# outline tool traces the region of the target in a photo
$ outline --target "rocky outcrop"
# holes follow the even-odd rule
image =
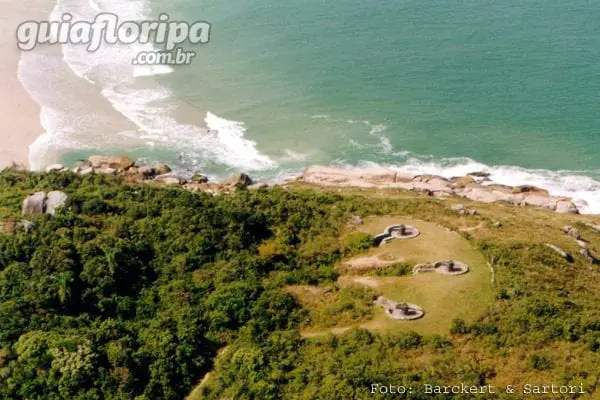
[[[589,262],[594,265],[600,265],[600,259],[599,259],[593,255],[589,249],[583,249],[579,251],[585,259]]]
[[[25,199],[23,203],[22,211],[22,215],[26,216],[43,214],[45,209],[46,192],[36,192]]]
[[[437,197],[450,196],[454,194],[454,191],[452,187],[452,182],[442,177],[436,176],[425,175],[414,177],[412,181],[412,190],[429,194]]]
[[[561,213],[577,214],[579,213],[579,209],[578,209],[576,204],[571,201],[573,200],[569,199],[564,199],[557,202],[555,210],[556,212]]]
[[[158,163],[154,168],[155,173],[158,175],[164,175],[172,172],[172,169],[167,165],[163,163]]]
[[[517,186],[513,188],[512,189],[512,193],[515,194],[524,193],[528,193],[532,194],[532,193],[540,195],[547,197],[549,195],[548,191],[534,186],[528,185],[525,185],[521,186]]]
[[[65,205],[68,198],[64,192],[58,191],[52,191],[47,194],[45,205],[45,212],[49,214],[54,215],[57,208]]]
[[[195,183],[208,183],[209,180],[207,176],[201,173],[196,172],[193,176],[192,175],[191,181]]]
[[[563,232],[568,236],[575,240],[578,246],[582,248],[583,249],[587,249],[589,245],[587,241],[582,238],[580,230],[570,225],[567,225],[562,228]]]
[[[53,164],[46,167],[45,171],[48,172],[59,171],[63,171],[67,169],[61,164]]]
[[[88,163],[89,161],[91,167],[96,168],[109,168],[117,170],[126,170],[134,165],[135,161],[131,158],[127,156],[105,156],[95,155],[88,158]]]
[[[563,258],[569,262],[573,262],[574,261],[573,256],[556,246],[551,244],[545,244],[546,246],[558,254]]]
[[[478,171],[474,171],[476,172],[471,172],[467,174],[467,176],[484,179],[488,178],[492,175],[490,173]]]
[[[159,176],[154,179],[155,182],[157,182],[161,183],[167,186],[172,186],[179,185],[183,183],[184,183],[183,180],[177,177],[167,176]]]
[[[472,185],[477,183],[475,179],[471,176],[466,176],[462,177],[456,177],[451,179],[451,185],[452,189],[461,189],[467,187],[468,185]]]
[[[562,228],[564,233],[569,236],[577,240],[581,239],[581,234],[579,230],[573,226],[567,225]]]
[[[450,209],[455,212],[461,215],[477,215],[478,211],[474,209],[468,209],[462,204],[455,204],[457,205],[453,205]]]
[[[95,168],[93,172],[97,174],[110,175],[116,175],[117,173],[117,169],[109,167],[101,167],[99,168]]]
[[[302,177],[304,182],[314,184],[325,186],[344,186],[367,187],[390,187],[397,183],[410,183],[414,177],[400,176],[395,172],[385,168],[377,168],[379,167],[357,170],[352,170],[341,168],[318,166],[312,166],[307,169]]]
[[[584,223],[585,226],[593,230],[594,232],[599,233],[600,233],[600,225],[596,225],[591,223],[586,223],[588,222]]]
[[[451,210],[460,214],[466,214],[467,210],[464,204],[456,204],[451,207]]]
[[[301,178],[302,182],[324,186],[371,188],[394,188],[414,191],[437,197],[458,196],[479,202],[492,203],[501,201],[523,206],[529,206],[546,209],[562,213],[579,213],[577,206],[570,198],[550,196],[546,190],[528,185],[515,187],[493,184],[483,184],[490,175],[486,173],[472,173],[465,177],[455,177],[450,180],[440,176],[430,175],[413,175],[400,173],[383,167],[377,167],[361,169],[349,169],[319,166],[312,166],[307,168]]]
[[[363,221],[361,217],[357,215],[355,215],[351,217],[348,223],[348,225],[355,226],[359,226],[363,224]]]
[[[137,167],[134,171],[131,171],[136,175],[141,177],[145,179],[151,178],[157,175],[157,174],[156,170],[152,167],[148,166],[139,166],[141,167]]]
[[[47,194],[44,192],[36,192],[23,200],[22,215],[26,216],[35,215],[46,213],[53,215],[55,214],[57,208],[65,205],[68,197],[64,192],[58,191],[52,191]]]
[[[233,186],[240,186],[247,187],[251,185],[253,183],[251,178],[246,174],[242,173],[238,174],[235,174],[230,176],[225,183],[226,185]]]

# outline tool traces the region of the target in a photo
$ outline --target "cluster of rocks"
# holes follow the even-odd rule
[[[477,215],[478,211],[474,209],[469,209],[463,204],[456,204],[451,207],[451,210],[461,215]]]
[[[580,248],[579,253],[589,262],[594,265],[600,265],[600,260],[593,254],[589,248],[589,243],[582,238],[579,230],[572,226],[568,225],[563,227],[563,232],[568,236],[574,239]],[[570,254],[563,250],[557,246],[552,244],[546,243],[545,245],[561,256],[563,258],[569,262],[574,262],[574,257]]]
[[[560,256],[569,262],[574,262],[574,259],[572,255],[563,250],[557,246],[549,243],[545,243],[545,246],[552,250]]]
[[[68,197],[63,191],[52,191],[48,193],[42,192],[37,192],[30,195],[24,199],[22,209],[22,215],[25,216],[37,215],[46,213],[47,214],[54,215],[58,207],[65,206]]]
[[[579,213],[578,207],[586,206],[585,202],[575,203],[571,198],[550,196],[547,191],[533,186],[522,186],[514,187],[495,184],[491,184],[489,174],[475,172],[465,176],[448,179],[440,176],[430,175],[417,175],[402,173],[381,167],[358,169],[349,169],[320,166],[310,166],[299,179],[304,182],[324,186],[374,188],[396,188],[425,193],[429,195],[438,197],[457,196],[467,198],[474,201],[489,203],[503,201],[519,205],[527,205],[547,209],[561,213]]]
[[[563,226],[563,232],[568,236],[574,239],[580,248],[580,254],[588,261],[592,264],[596,265],[600,265],[600,259],[594,256],[588,247],[589,247],[589,243],[583,239],[579,230],[571,225]],[[589,227],[590,227],[590,224],[585,224]],[[595,226],[591,225],[592,229]]]
[[[41,192],[36,192],[26,197],[23,202],[21,212],[23,216],[32,216],[44,214],[54,215],[59,207],[63,206],[66,204],[68,197],[63,191],[51,191],[47,193],[40,191]],[[16,221],[12,219],[7,219],[9,220],[0,221],[0,233],[12,233],[16,231],[20,231],[29,232],[36,225],[32,222],[24,219]]]
[[[160,163],[153,166],[145,165],[136,165],[136,161],[127,156],[106,156],[94,155],[85,160],[81,160],[76,162],[73,172],[82,175],[100,174],[109,175],[117,175],[123,177],[126,182],[130,183],[147,184],[151,183],[166,186],[178,186],[194,192],[205,192],[215,194],[221,194],[233,192],[240,186],[253,190],[268,187],[266,183],[254,183],[248,175],[242,173],[233,175],[224,182],[209,182],[209,178],[201,173],[196,173],[188,179],[176,176],[168,165]],[[59,171],[65,171],[69,169],[60,164],[55,164],[46,168],[46,172]]]
[[[374,302],[375,306],[379,306],[384,308],[388,317],[398,320],[415,320],[423,317],[425,312],[422,308],[414,304],[406,303],[398,303],[391,300],[380,295]]]
[[[584,225],[591,229],[593,231],[597,233],[600,233],[600,225],[597,225],[590,223],[585,222]]]

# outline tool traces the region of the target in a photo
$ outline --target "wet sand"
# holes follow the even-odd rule
[[[0,169],[10,165],[14,162],[28,167],[29,146],[43,131],[40,122],[40,107],[30,96],[19,81],[17,73],[21,53],[17,46],[16,31],[19,24],[27,20],[46,20],[52,7],[52,2],[26,0],[17,2],[9,0],[0,0],[0,7],[3,11],[0,15],[0,65],[0,161]]]

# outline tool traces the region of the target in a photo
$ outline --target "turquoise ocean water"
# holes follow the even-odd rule
[[[242,169],[259,178],[272,179],[301,171],[304,166],[317,163],[355,166],[374,163],[402,170],[455,176],[478,170],[490,171],[495,182],[510,184],[538,184],[557,194],[574,196],[589,202],[588,212],[600,212],[600,3],[587,0],[558,1],[508,0],[379,0],[287,0],[225,0],[157,2],[94,1],[97,8],[131,17],[168,12],[173,19],[209,21],[212,25],[211,42],[199,49],[193,65],[176,67],[168,74],[153,70],[116,80],[123,58],[82,58],[76,51],[63,50],[64,60],[79,78],[87,79],[132,126],[124,132],[105,132],[104,136],[80,134],[76,144],[65,145],[71,139],[64,125],[46,123],[49,134],[33,150],[38,157],[48,147],[54,147],[67,161],[94,152],[127,149],[143,159],[169,161],[185,173],[199,168],[216,177]],[[88,0],[64,0],[54,12],[90,12]]]

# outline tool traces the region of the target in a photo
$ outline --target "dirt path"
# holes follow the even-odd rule
[[[372,288],[376,289],[380,287],[380,283],[378,278],[372,277],[365,277],[343,276],[338,279],[338,283],[342,286],[348,286],[354,284],[358,284]]]
[[[209,380],[213,373],[212,371],[206,373],[199,383],[195,386],[191,393],[187,396],[185,400],[196,400],[200,399],[201,390],[206,384]],[[220,357],[222,357],[229,349],[228,345],[220,350],[214,360],[214,365],[216,365]]]
[[[348,268],[349,271],[366,271],[371,269],[375,269],[392,265],[405,261],[404,257],[396,257],[392,259],[388,260],[382,259],[381,256],[383,254],[376,254],[376,255],[357,257],[346,261],[343,265]]]

